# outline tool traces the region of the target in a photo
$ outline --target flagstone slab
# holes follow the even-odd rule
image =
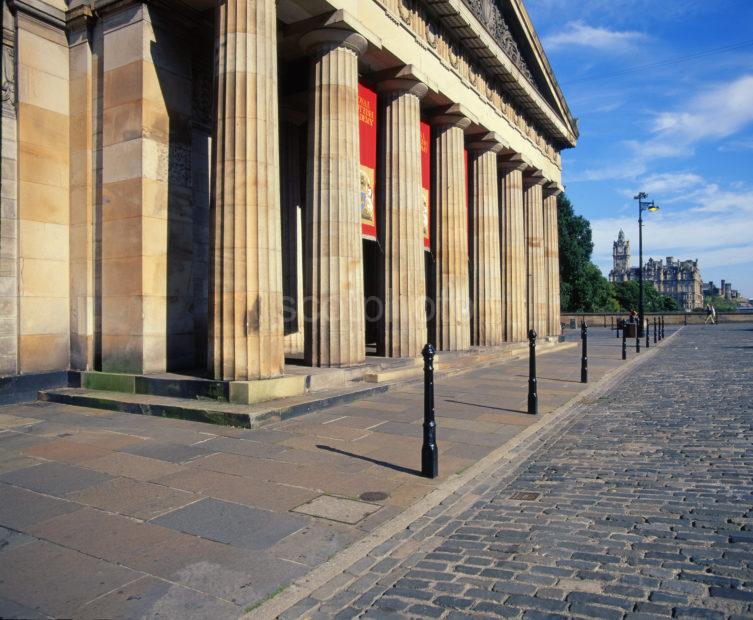
[[[108,474],[61,463],[48,462],[13,471],[0,475],[0,482],[55,496],[62,497],[73,491],[77,491],[110,479]]]
[[[150,576],[145,576],[114,591],[88,604],[77,612],[76,616],[82,620],[98,620],[104,618],[179,618],[183,620],[205,620],[209,618],[235,618],[242,614],[242,608],[234,604],[180,585]]]
[[[308,519],[287,514],[274,513],[239,504],[222,501],[212,498],[207,498],[157,518],[150,522],[158,525],[237,547],[258,550],[267,549],[288,535],[303,528],[308,523]]]
[[[327,495],[322,495],[293,509],[293,511],[315,517],[353,525],[382,508],[380,505]]]
[[[3,554],[3,560],[0,564],[0,596],[10,599],[20,605],[56,618],[71,618],[82,605],[139,577],[139,573],[122,566],[118,566],[45,541],[36,541],[11,550]]]
[[[0,484],[0,525],[22,531],[26,531],[35,524],[69,512],[78,511],[82,506],[74,502],[58,499],[21,488]]]

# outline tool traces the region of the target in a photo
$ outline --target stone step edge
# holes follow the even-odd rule
[[[377,394],[386,392],[393,388],[422,382],[423,369],[419,367],[420,373],[391,382],[375,384],[346,391],[310,392],[303,396],[284,399],[287,403],[278,402],[278,406],[270,406],[273,401],[258,405],[244,405],[206,399],[202,400],[95,390],[88,390],[84,388],[66,388],[43,390],[38,393],[38,399],[43,401],[136,414],[163,417],[245,428],[255,428],[273,422],[280,421],[362,399]],[[522,352],[502,359],[497,355],[473,364],[474,369],[518,360],[524,357]],[[574,347],[577,343],[547,343],[538,353],[542,354]],[[461,374],[471,369],[467,366],[457,366],[434,373],[436,378]],[[295,398],[304,400],[291,403]]]
[[[386,385],[379,385],[323,396],[320,392],[319,397],[283,406],[260,408],[210,400],[187,399],[95,390],[87,390],[83,388],[65,388],[40,391],[37,398],[41,401],[136,414],[187,420],[227,426],[232,426],[251,429],[273,422],[280,421],[361,399],[387,391],[390,387]]]

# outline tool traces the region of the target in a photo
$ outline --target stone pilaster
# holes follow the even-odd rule
[[[384,265],[384,334],[383,349],[387,357],[417,357],[425,344],[426,328],[426,311],[425,306],[426,290],[423,239],[423,207],[421,177],[420,100],[429,89],[418,78],[411,67],[404,67],[394,76],[379,83],[378,90],[382,95],[383,107],[380,194],[383,198],[383,224],[381,234]]]
[[[284,315],[284,346],[286,354],[302,354],[304,349],[303,300],[304,292],[302,227],[303,217],[302,213],[301,144],[302,125],[305,121],[305,116],[288,108],[283,108],[280,131],[280,177],[286,181],[281,184],[283,287]]]
[[[544,222],[544,246],[547,296],[547,327],[546,336],[558,336],[560,332],[560,286],[559,263],[558,231],[557,200],[559,189],[545,188],[543,204]]]
[[[526,311],[526,246],[524,228],[523,183],[522,172],[527,165],[517,160],[508,160],[501,163],[501,203],[502,213],[501,224],[502,270],[503,335],[506,342],[520,342],[526,339],[527,324]]]
[[[470,348],[470,323],[468,261],[467,193],[464,154],[464,130],[471,123],[459,106],[454,105],[432,118],[434,155],[433,160],[433,192],[432,243],[435,260],[434,288],[435,292],[435,341],[437,349],[447,351],[464,350]]]
[[[470,184],[471,274],[470,282],[471,296],[471,344],[478,346],[492,346],[501,344],[503,335],[502,314],[499,198],[497,153],[502,149],[501,139],[491,132],[471,142]]]
[[[94,61],[89,33],[91,28],[89,11],[87,6],[85,12],[71,23],[69,34],[70,92],[70,267],[70,365],[72,369],[89,370],[94,369],[95,355],[95,304],[97,296],[95,277],[96,258],[95,253],[98,210],[94,206],[94,144],[93,115]]]
[[[284,364],[281,235],[279,191],[278,114],[276,12],[274,0],[224,0],[217,9],[217,103],[211,280],[210,287],[210,341],[209,354],[213,377],[228,380],[249,380],[282,375]]]
[[[524,181],[524,199],[526,242],[527,253],[526,257],[527,271],[527,327],[535,329],[538,334],[542,335],[546,334],[547,314],[545,261],[544,250],[543,210],[542,186],[543,180],[536,178],[527,177]]]
[[[1,154],[2,158],[0,204],[0,376],[17,374],[19,368],[18,361],[19,319],[18,310],[18,204],[17,195],[18,173],[17,113],[16,36],[16,25],[7,3],[2,2],[2,44],[0,60],[0,77],[2,81],[2,109]]]
[[[362,238],[359,205],[360,184],[359,163],[358,78],[358,57],[367,47],[366,39],[353,31],[337,28],[326,28],[307,33],[301,40],[302,49],[312,54],[312,76],[310,88],[306,223],[305,262],[305,360],[315,366],[346,366],[363,362],[365,355]]]

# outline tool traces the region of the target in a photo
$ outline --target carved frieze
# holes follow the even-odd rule
[[[10,45],[6,45],[4,41],[2,48],[2,105],[3,109],[10,108],[15,108],[16,102],[15,56],[14,48]]]
[[[496,42],[529,82],[536,86],[533,77],[505,20],[497,0],[464,0],[464,2],[491,35]]]

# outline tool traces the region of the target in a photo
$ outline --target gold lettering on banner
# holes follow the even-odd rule
[[[359,96],[359,120],[369,126],[374,126],[375,122],[375,111],[371,107],[370,102],[361,96]]]

